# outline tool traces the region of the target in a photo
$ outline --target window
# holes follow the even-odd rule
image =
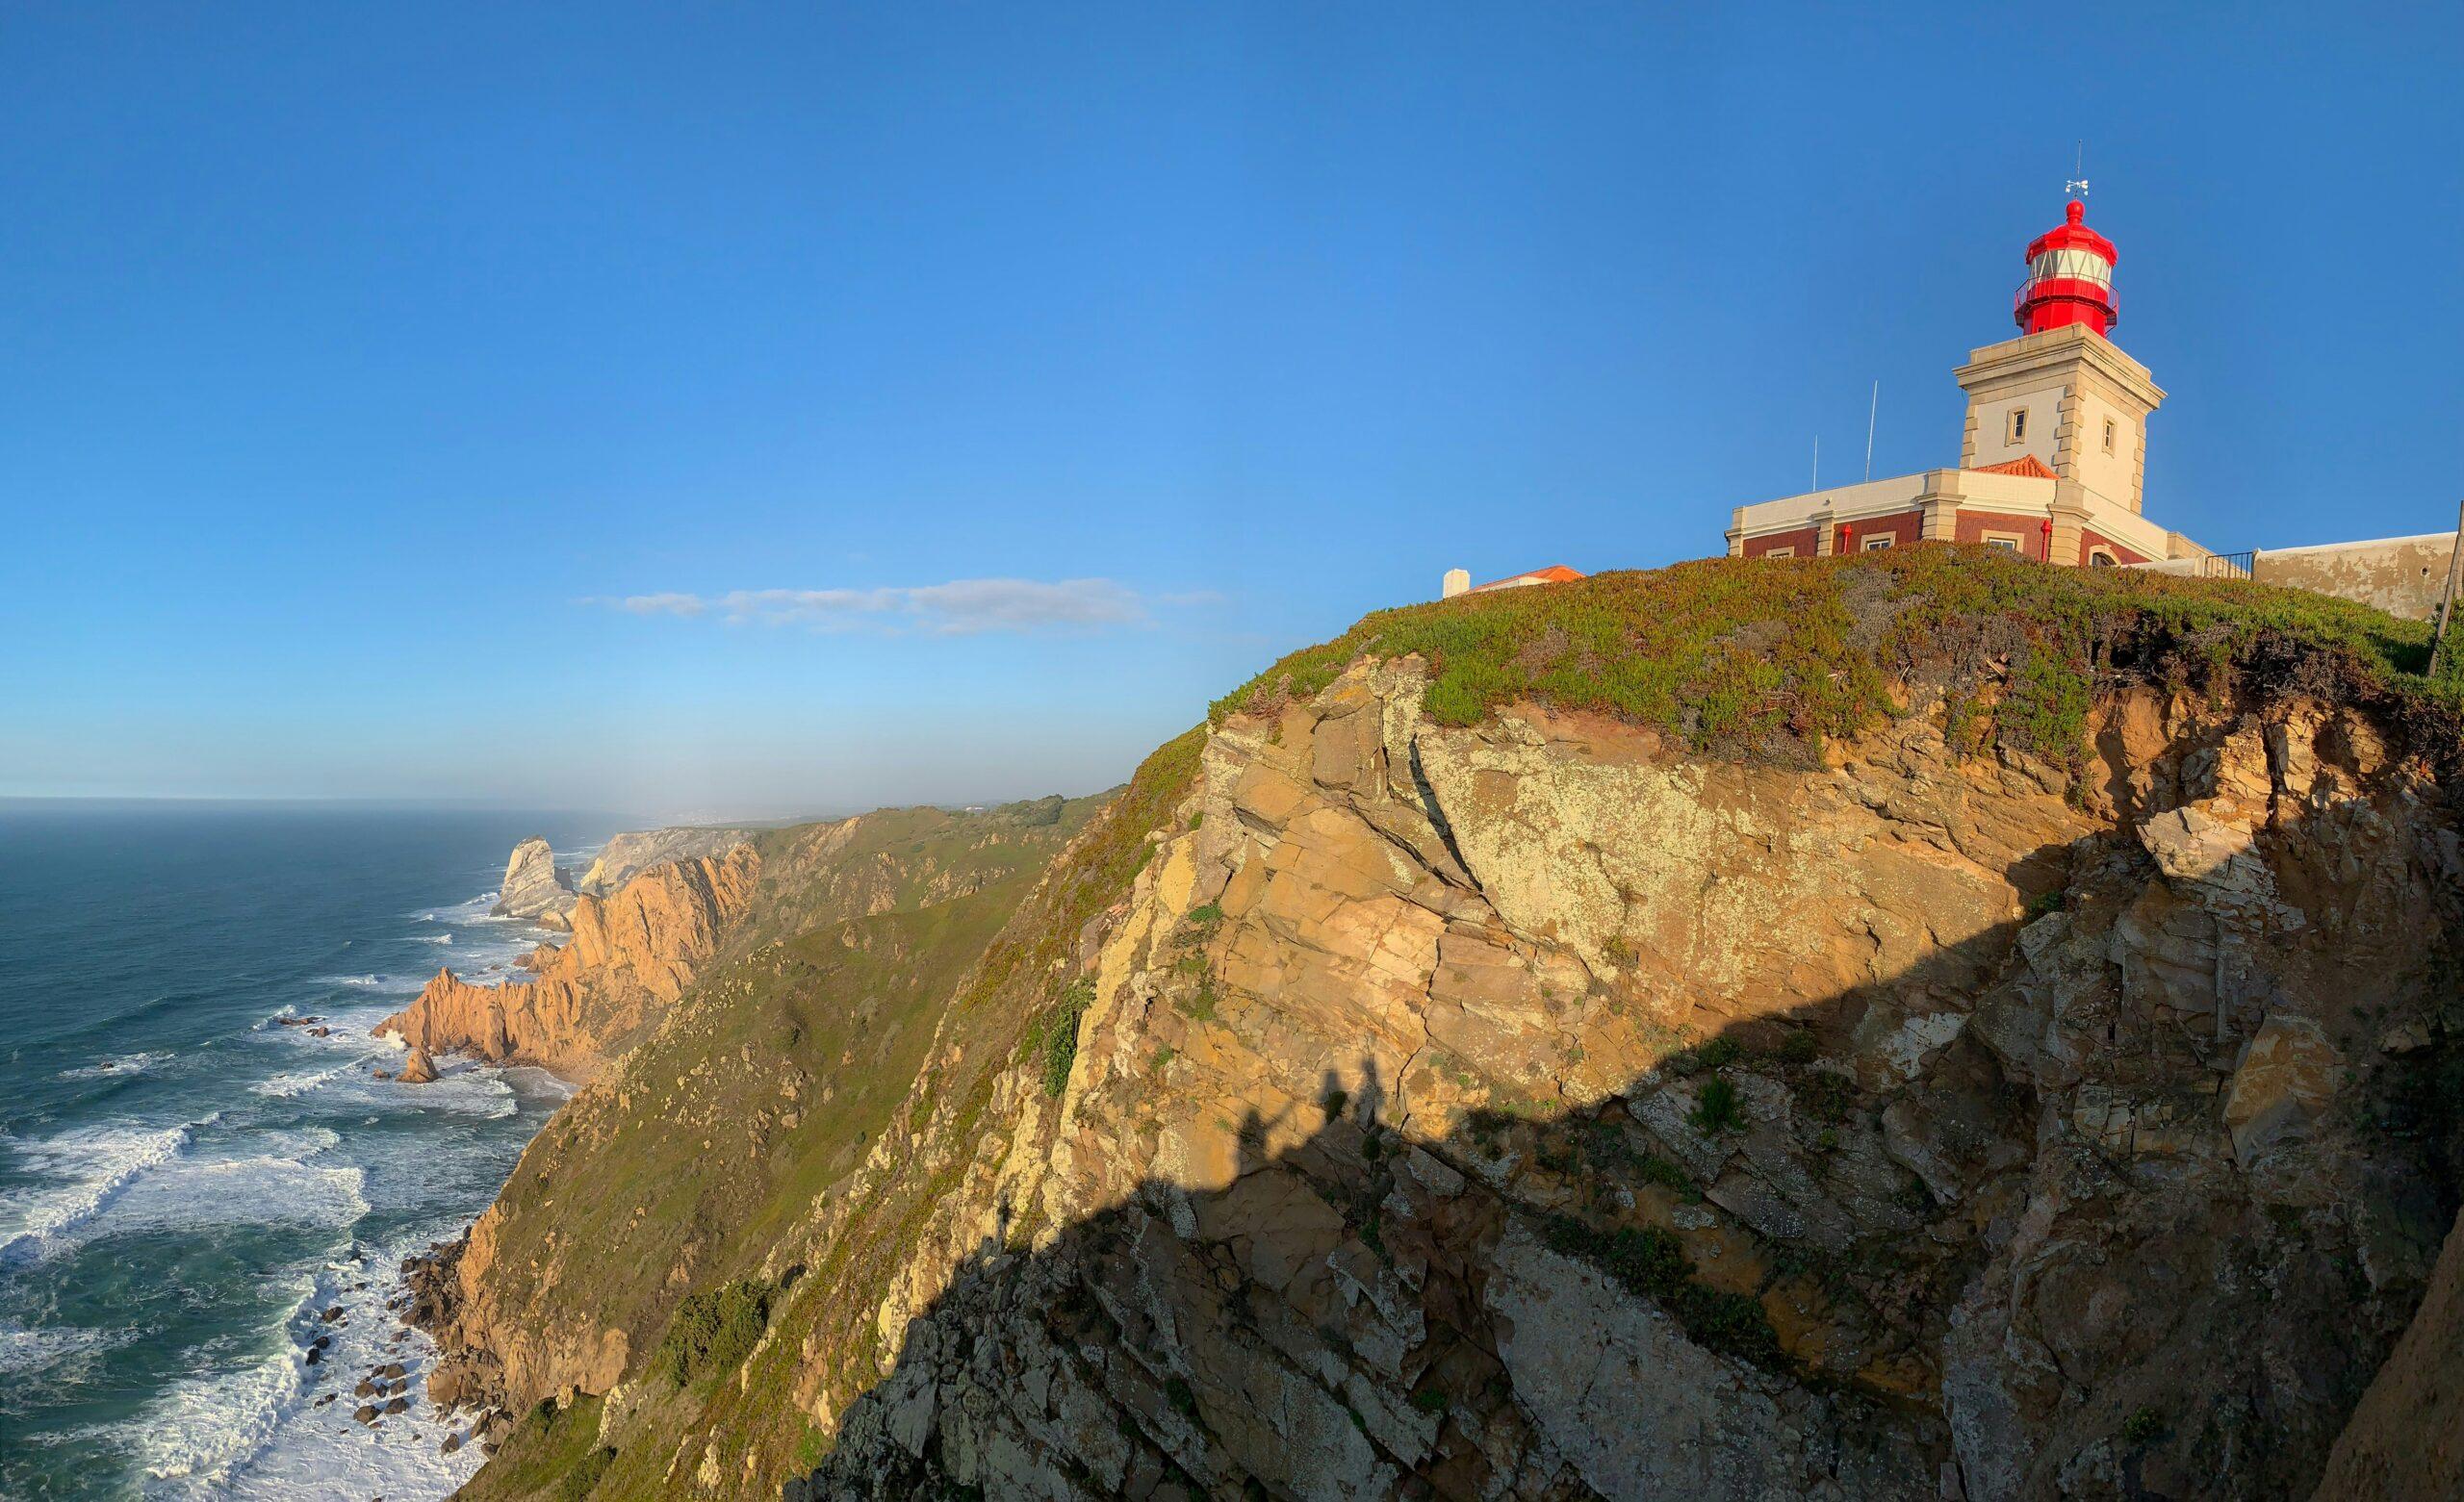
[[[2017,534],[2008,533],[1986,533],[1983,538],[1986,547],[2015,553],[2022,552],[2022,540]]]
[[[2110,568],[2117,567],[2118,562],[2117,556],[2109,549],[2099,546],[2091,549],[2089,562],[2092,568]]]
[[[2117,434],[2117,422],[2111,419],[2105,419],[2102,425],[2102,450],[2105,455],[2111,456],[2116,453]]]
[[[1792,558],[1796,556],[1796,550],[1793,545],[1768,548],[1760,555],[1765,558]]]
[[[1885,534],[1877,536],[1869,536],[1862,539],[1861,545],[1861,551],[1876,551],[1889,549],[1895,541],[1892,535]]]
[[[2017,444],[2025,441],[2027,433],[2027,409],[2022,407],[2013,409],[2009,417],[2007,442],[2013,444]]]

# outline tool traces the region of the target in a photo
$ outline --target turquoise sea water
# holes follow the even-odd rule
[[[381,1309],[402,1256],[455,1232],[486,1205],[563,1089],[538,1072],[451,1064],[438,1083],[412,1087],[372,1078],[400,1056],[368,1031],[445,963],[469,979],[496,979],[541,932],[484,914],[508,849],[522,835],[544,832],[562,852],[603,823],[516,814],[286,807],[0,802],[0,1497],[435,1497],[475,1466],[475,1448],[447,1459],[424,1402],[373,1431],[351,1421],[350,1387],[373,1365],[396,1359],[422,1372],[430,1351]],[[273,1019],[314,1014],[335,1031],[323,1038]],[[320,1333],[332,1341],[315,1363],[305,1354]]]

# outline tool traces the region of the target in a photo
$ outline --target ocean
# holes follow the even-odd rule
[[[543,931],[485,914],[510,847],[532,832],[578,857],[609,827],[585,817],[294,806],[0,802],[0,1497],[433,1498],[447,1494],[479,1464],[475,1445],[441,1454],[451,1427],[430,1421],[420,1384],[433,1348],[382,1309],[403,1256],[454,1234],[487,1205],[565,1089],[542,1072],[449,1062],[436,1083],[408,1086],[372,1077],[402,1056],[368,1031],[444,964],[473,980],[500,978]],[[389,1360],[410,1368],[412,1409],[372,1429],[353,1420],[352,1385]],[[284,1017],[321,1017],[328,1036],[278,1023]]]

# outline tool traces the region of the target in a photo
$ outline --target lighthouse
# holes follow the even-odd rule
[[[2036,334],[2077,324],[2108,337],[2118,317],[2113,290],[2113,272],[2118,255],[2112,242],[2084,224],[2085,203],[2075,199],[2067,203],[2065,224],[2039,237],[2026,249],[2028,275],[2014,296],[2014,318],[2024,334]]]
[[[2084,203],[2070,199],[2059,224],[2025,242],[2026,274],[2010,305],[2017,335],[1972,350],[1954,374],[1967,400],[1957,467],[1851,484],[1733,509],[1727,539],[1732,555],[1759,558],[1808,558],[1944,542],[1982,545],[2045,563],[2092,569],[2204,557],[2209,550],[2143,516],[2146,426],[2166,395],[2143,365],[2112,342],[2118,312],[2113,276],[2118,254],[2113,241],[2087,225]],[[1980,323],[1999,316],[1989,306],[1976,309]]]
[[[2013,314],[2020,337],[1974,350],[1955,377],[1969,397],[1960,460],[1964,468],[1987,468],[2031,459],[2096,499],[2137,515],[2143,510],[2145,421],[2165,397],[2143,366],[2120,350],[2109,338],[2118,317],[2113,279],[2118,252],[2111,240],[2086,225],[2083,202],[2068,201],[2064,223],[2037,237],[2026,246],[2027,276],[2014,294]]]

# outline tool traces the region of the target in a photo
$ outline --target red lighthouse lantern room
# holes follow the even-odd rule
[[[2034,334],[2071,324],[2083,324],[2100,335],[2107,335],[2119,317],[2113,290],[2113,270],[2118,253],[2111,241],[2084,225],[2084,203],[2073,199],[2067,206],[2065,224],[2040,236],[2026,248],[2029,274],[2015,295],[2015,319],[2023,333]]]

